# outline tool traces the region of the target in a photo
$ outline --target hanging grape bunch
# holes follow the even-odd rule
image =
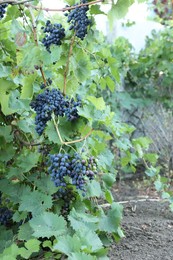
[[[1,4],[0,7],[0,20],[3,18],[6,12],[6,7],[7,9],[8,4]]]
[[[51,179],[54,183],[56,187],[60,187],[60,191],[64,192],[63,191],[64,189],[67,185],[68,184],[65,178],[66,177],[70,177],[71,179],[72,185],[73,185],[78,189],[84,192],[85,192],[85,187],[87,180],[93,180],[95,176],[97,173],[97,165],[96,161],[93,156],[84,160],[81,156],[80,154],[76,153],[72,155],[60,153],[58,154],[50,155],[50,166],[48,169],[48,171],[51,177]]]
[[[63,116],[64,112],[64,102],[65,102],[63,94],[59,91],[61,90],[54,89],[50,90],[48,89],[44,89],[46,90],[42,93],[38,95],[37,94],[36,100],[31,102],[31,108],[33,108],[37,114],[35,119],[36,131],[40,136],[43,132],[45,128],[46,124],[50,119],[51,121],[51,116],[53,112],[58,116]]]
[[[2,194],[0,191],[0,225],[4,225],[6,226],[11,219],[13,215],[12,211],[7,208],[8,207],[3,207],[2,204]]]
[[[57,116],[66,116],[68,121],[72,121],[78,118],[79,116],[77,111],[77,107],[81,106],[81,101],[79,96],[77,96],[77,101],[74,101],[74,99],[69,99],[68,97],[64,97],[64,96],[60,90],[56,89],[48,90],[50,89],[46,88],[43,93],[37,95],[36,99],[35,100],[31,102],[30,106],[35,110],[36,114],[35,122],[36,128],[36,132],[40,135],[42,135],[48,121],[51,120],[52,113],[53,113]]]
[[[54,199],[62,202],[61,213],[62,216],[66,218],[69,214],[71,207],[72,203],[76,200],[76,195],[77,195],[72,188],[68,187],[59,189],[54,195],[53,193],[53,197]]]
[[[86,4],[85,6],[76,7],[75,9],[69,10],[69,12],[64,15],[68,17],[67,22],[71,24],[70,25],[69,30],[70,30],[74,29],[75,33],[76,36],[82,40],[84,39],[87,33],[87,27],[91,24],[91,20],[89,19],[87,15],[87,10],[88,12],[89,8]],[[87,3],[87,0],[81,0],[81,2],[79,3],[83,4]],[[77,3],[76,5],[78,5]]]
[[[46,23],[45,27],[42,27],[43,32],[45,33],[45,37],[43,38],[42,42],[44,45],[47,51],[51,53],[50,48],[50,46],[54,44],[54,45],[58,45],[58,46],[62,44],[62,40],[65,36],[65,30],[62,26],[61,24],[53,24],[48,20]]]

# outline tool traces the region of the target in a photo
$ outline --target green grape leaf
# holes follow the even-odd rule
[[[105,193],[105,197],[108,203],[112,204],[114,200],[114,199],[110,190],[106,190]]]
[[[10,144],[5,144],[5,146],[1,147],[0,152],[0,161],[5,162],[7,162],[12,159],[15,154],[15,150],[12,143],[8,143]]]
[[[9,74],[11,74],[11,70],[9,66],[3,66],[1,63],[0,66],[0,76],[1,78],[6,77],[8,77]]]
[[[105,76],[105,81],[109,89],[113,92],[115,89],[115,83],[108,75],[106,78]]]
[[[38,215],[45,211],[47,209],[48,209],[52,207],[52,200],[51,196],[47,195],[36,190],[31,192],[30,193],[26,192],[21,196],[21,202],[19,207],[19,211],[23,211],[32,212],[33,215]]]
[[[9,247],[13,242],[13,234],[12,230],[6,230],[4,226],[0,225],[0,242],[1,240],[0,247],[0,253],[2,253],[4,249]]]
[[[9,108],[13,109],[15,112],[22,111],[20,112],[25,111],[23,112],[28,111],[30,110],[30,100],[26,99],[20,99],[20,92],[17,90],[13,90],[15,91],[11,91],[9,99]]]
[[[34,124],[34,120],[35,119],[31,118],[27,117],[29,118],[22,119],[17,122],[18,127],[24,132],[27,133],[33,133],[35,128]]]
[[[25,76],[23,79],[23,83],[22,81],[23,84],[20,98],[23,99],[31,99],[33,95],[33,85],[36,78],[36,74],[32,74],[32,75]]]
[[[13,135],[11,133],[12,129],[11,126],[0,126],[0,138],[1,136],[4,137],[5,141],[7,142],[11,142],[13,139]]]
[[[45,237],[49,238],[53,236],[57,237],[61,236],[67,232],[66,222],[65,221],[62,216],[55,215],[54,213],[48,212],[44,212],[44,213],[38,216],[33,217],[29,222],[34,232],[33,235],[36,237]]]
[[[27,172],[37,165],[40,155],[37,151],[35,151],[33,152],[25,148],[22,151],[22,152],[18,157],[16,161],[18,167],[22,170],[23,170],[24,173]]]
[[[82,82],[86,80],[90,76],[91,72],[91,66],[90,61],[88,55],[84,52],[78,52],[78,54],[76,54],[75,59],[72,56],[71,63],[72,69],[75,75],[79,82]]]
[[[98,197],[98,198],[102,196],[103,193],[102,192],[101,188],[100,183],[95,180],[94,180],[90,182],[89,182],[87,186],[86,187],[87,193],[86,191],[86,196],[87,198],[94,197]]]
[[[85,260],[96,260],[97,259],[96,256],[91,256],[93,255],[86,254],[82,252],[78,252],[76,253],[77,252],[73,253],[67,258],[70,260],[82,260],[80,259]]]
[[[80,239],[77,235],[72,235],[74,236],[65,235],[67,236],[62,236],[54,246],[53,249],[56,250],[57,250],[69,256],[72,254],[70,253],[76,252],[74,253],[79,252],[80,252],[81,246],[82,245]]]
[[[69,217],[68,218],[73,229],[76,230],[84,229],[85,230],[86,228],[93,231],[97,230],[98,223],[99,219],[98,218],[91,215],[88,215],[84,213],[78,212],[73,208],[70,213]]]
[[[100,5],[92,5],[90,8],[90,14],[102,14],[107,15],[101,10],[100,9]]]
[[[50,142],[57,144],[61,144],[60,140],[57,133],[54,125],[52,121],[49,121],[47,124],[46,131],[45,129],[45,134],[47,135]]]
[[[5,179],[1,179],[0,182],[0,192],[1,190],[4,194],[8,195],[11,201],[17,204],[18,203],[19,203],[23,194],[27,193],[29,197],[30,192],[31,194],[31,189],[30,187],[25,185],[21,185],[18,183],[11,182]]]
[[[101,110],[101,111],[105,109],[106,105],[102,97],[98,98],[97,98],[93,96],[88,96],[87,99],[95,106],[97,110]]]
[[[43,174],[45,175],[40,176],[42,177],[38,179],[39,178],[35,178],[34,182],[38,189],[46,194],[52,195],[53,194],[57,191],[57,187],[54,184],[52,180],[51,182],[50,176]]]
[[[76,234],[79,236],[81,244],[82,244],[82,248],[87,250],[88,253],[96,252],[100,250],[103,246],[103,245],[100,239],[96,233],[94,231],[88,230],[88,228],[84,229],[80,229]]]
[[[99,230],[101,230],[110,233],[114,232],[116,233],[120,224],[120,222],[122,218],[122,209],[123,209],[122,205],[119,204],[114,202],[113,204],[112,202],[111,209],[108,211],[107,215],[103,215],[100,220],[99,225]]]
[[[27,223],[29,222],[22,224],[19,229],[18,234],[18,239],[20,240],[24,240],[26,241],[32,238],[33,236],[33,231],[29,223]]]

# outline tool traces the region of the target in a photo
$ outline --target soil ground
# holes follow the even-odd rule
[[[169,208],[169,204],[160,199],[157,193],[151,188],[147,185],[143,181],[138,183],[131,181],[124,181],[126,182],[121,182],[114,188],[113,193],[116,201],[121,201],[124,207],[124,215],[122,223],[122,227],[124,231],[125,236],[120,242],[112,244],[110,251],[109,258],[113,260],[173,260],[173,212],[170,212]]]

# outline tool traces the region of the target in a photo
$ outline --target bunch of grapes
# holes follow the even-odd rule
[[[64,115],[64,111],[65,103],[64,97],[60,90],[55,89],[49,90],[50,89],[45,89],[45,91],[37,96],[35,101],[32,101],[30,105],[31,105],[31,108],[33,108],[37,114],[35,120],[36,128],[36,132],[40,135],[42,134],[45,128],[46,124],[50,119],[51,121],[51,115],[53,112],[58,116],[62,116]]]
[[[0,211],[0,225],[7,225],[8,223],[11,219],[13,215],[12,211],[7,208],[8,207],[3,207],[2,204],[2,194],[0,191],[0,206],[1,204]]]
[[[65,187],[67,188],[62,188],[57,191],[53,196],[54,199],[62,201],[61,213],[62,217],[63,215],[66,219],[69,214],[71,207],[72,203],[76,200],[76,194],[73,190],[72,188],[68,187],[69,188]]]
[[[72,121],[77,119],[79,117],[77,107],[81,107],[82,103],[80,98],[81,97],[77,95],[77,100],[76,102],[73,98],[70,100],[66,99],[65,115],[67,117],[68,121]]]
[[[69,10],[69,12],[64,14],[68,17],[67,22],[71,24],[69,28],[69,30],[70,30],[74,29],[76,36],[82,40],[84,39],[86,34],[87,34],[87,27],[91,24],[91,20],[89,19],[87,15],[87,10],[88,12],[89,8],[86,4],[85,6],[76,7],[75,9]],[[81,0],[81,4],[87,3],[87,0]]]
[[[45,27],[42,27],[43,32],[45,33],[45,37],[43,38],[42,42],[46,48],[47,51],[51,53],[50,48],[50,46],[54,44],[55,45],[61,45],[62,41],[61,43],[62,40],[65,36],[65,30],[62,26],[61,24],[53,24],[48,20]]]
[[[6,13],[6,9],[8,5],[9,4],[1,4],[0,7],[0,20],[3,18],[5,13]]]
[[[60,153],[58,154],[50,155],[50,166],[48,170],[51,176],[51,179],[54,183],[56,187],[60,187],[60,192],[62,188],[67,186],[68,182],[67,178],[65,177],[70,177],[72,182],[72,185],[76,186],[76,188],[85,192],[85,186],[86,182],[89,178],[89,180],[95,179],[94,178],[97,173],[97,167],[96,160],[92,157],[89,158],[85,160],[82,158],[80,154],[76,153],[72,156],[68,154],[64,154]]]
[[[8,223],[11,219],[13,215],[12,211],[10,210],[6,207],[2,207],[1,209],[0,207],[0,224],[3,225],[7,225]]]
[[[42,89],[46,88],[46,87],[51,85],[52,83],[52,81],[49,77],[46,82],[46,83],[47,84],[43,83],[40,85],[40,89]]]
[[[36,128],[36,132],[40,135],[42,135],[48,121],[51,120],[51,116],[53,112],[54,112],[56,116],[62,116],[66,115],[67,116],[67,120],[71,121],[76,119],[79,117],[77,111],[77,107],[82,105],[79,97],[76,103],[73,99],[69,101],[68,97],[64,97],[61,91],[57,89],[51,89],[53,90],[45,89],[43,93],[39,94],[34,101],[31,102],[30,106],[35,110],[36,114],[35,122]]]

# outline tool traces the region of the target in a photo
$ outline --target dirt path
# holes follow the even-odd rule
[[[124,204],[124,216],[122,224],[125,236],[118,244],[113,244],[109,256],[111,260],[173,260],[173,213],[169,211],[168,205],[166,202],[148,201],[140,201],[135,203],[134,202],[130,203]],[[130,200],[135,198],[138,200],[140,200],[142,196],[150,198],[153,197],[153,193],[149,194],[149,192],[145,189],[137,189],[131,186],[124,184],[123,189],[115,190],[114,194],[117,200]],[[156,196],[155,192],[154,194],[155,198]]]

